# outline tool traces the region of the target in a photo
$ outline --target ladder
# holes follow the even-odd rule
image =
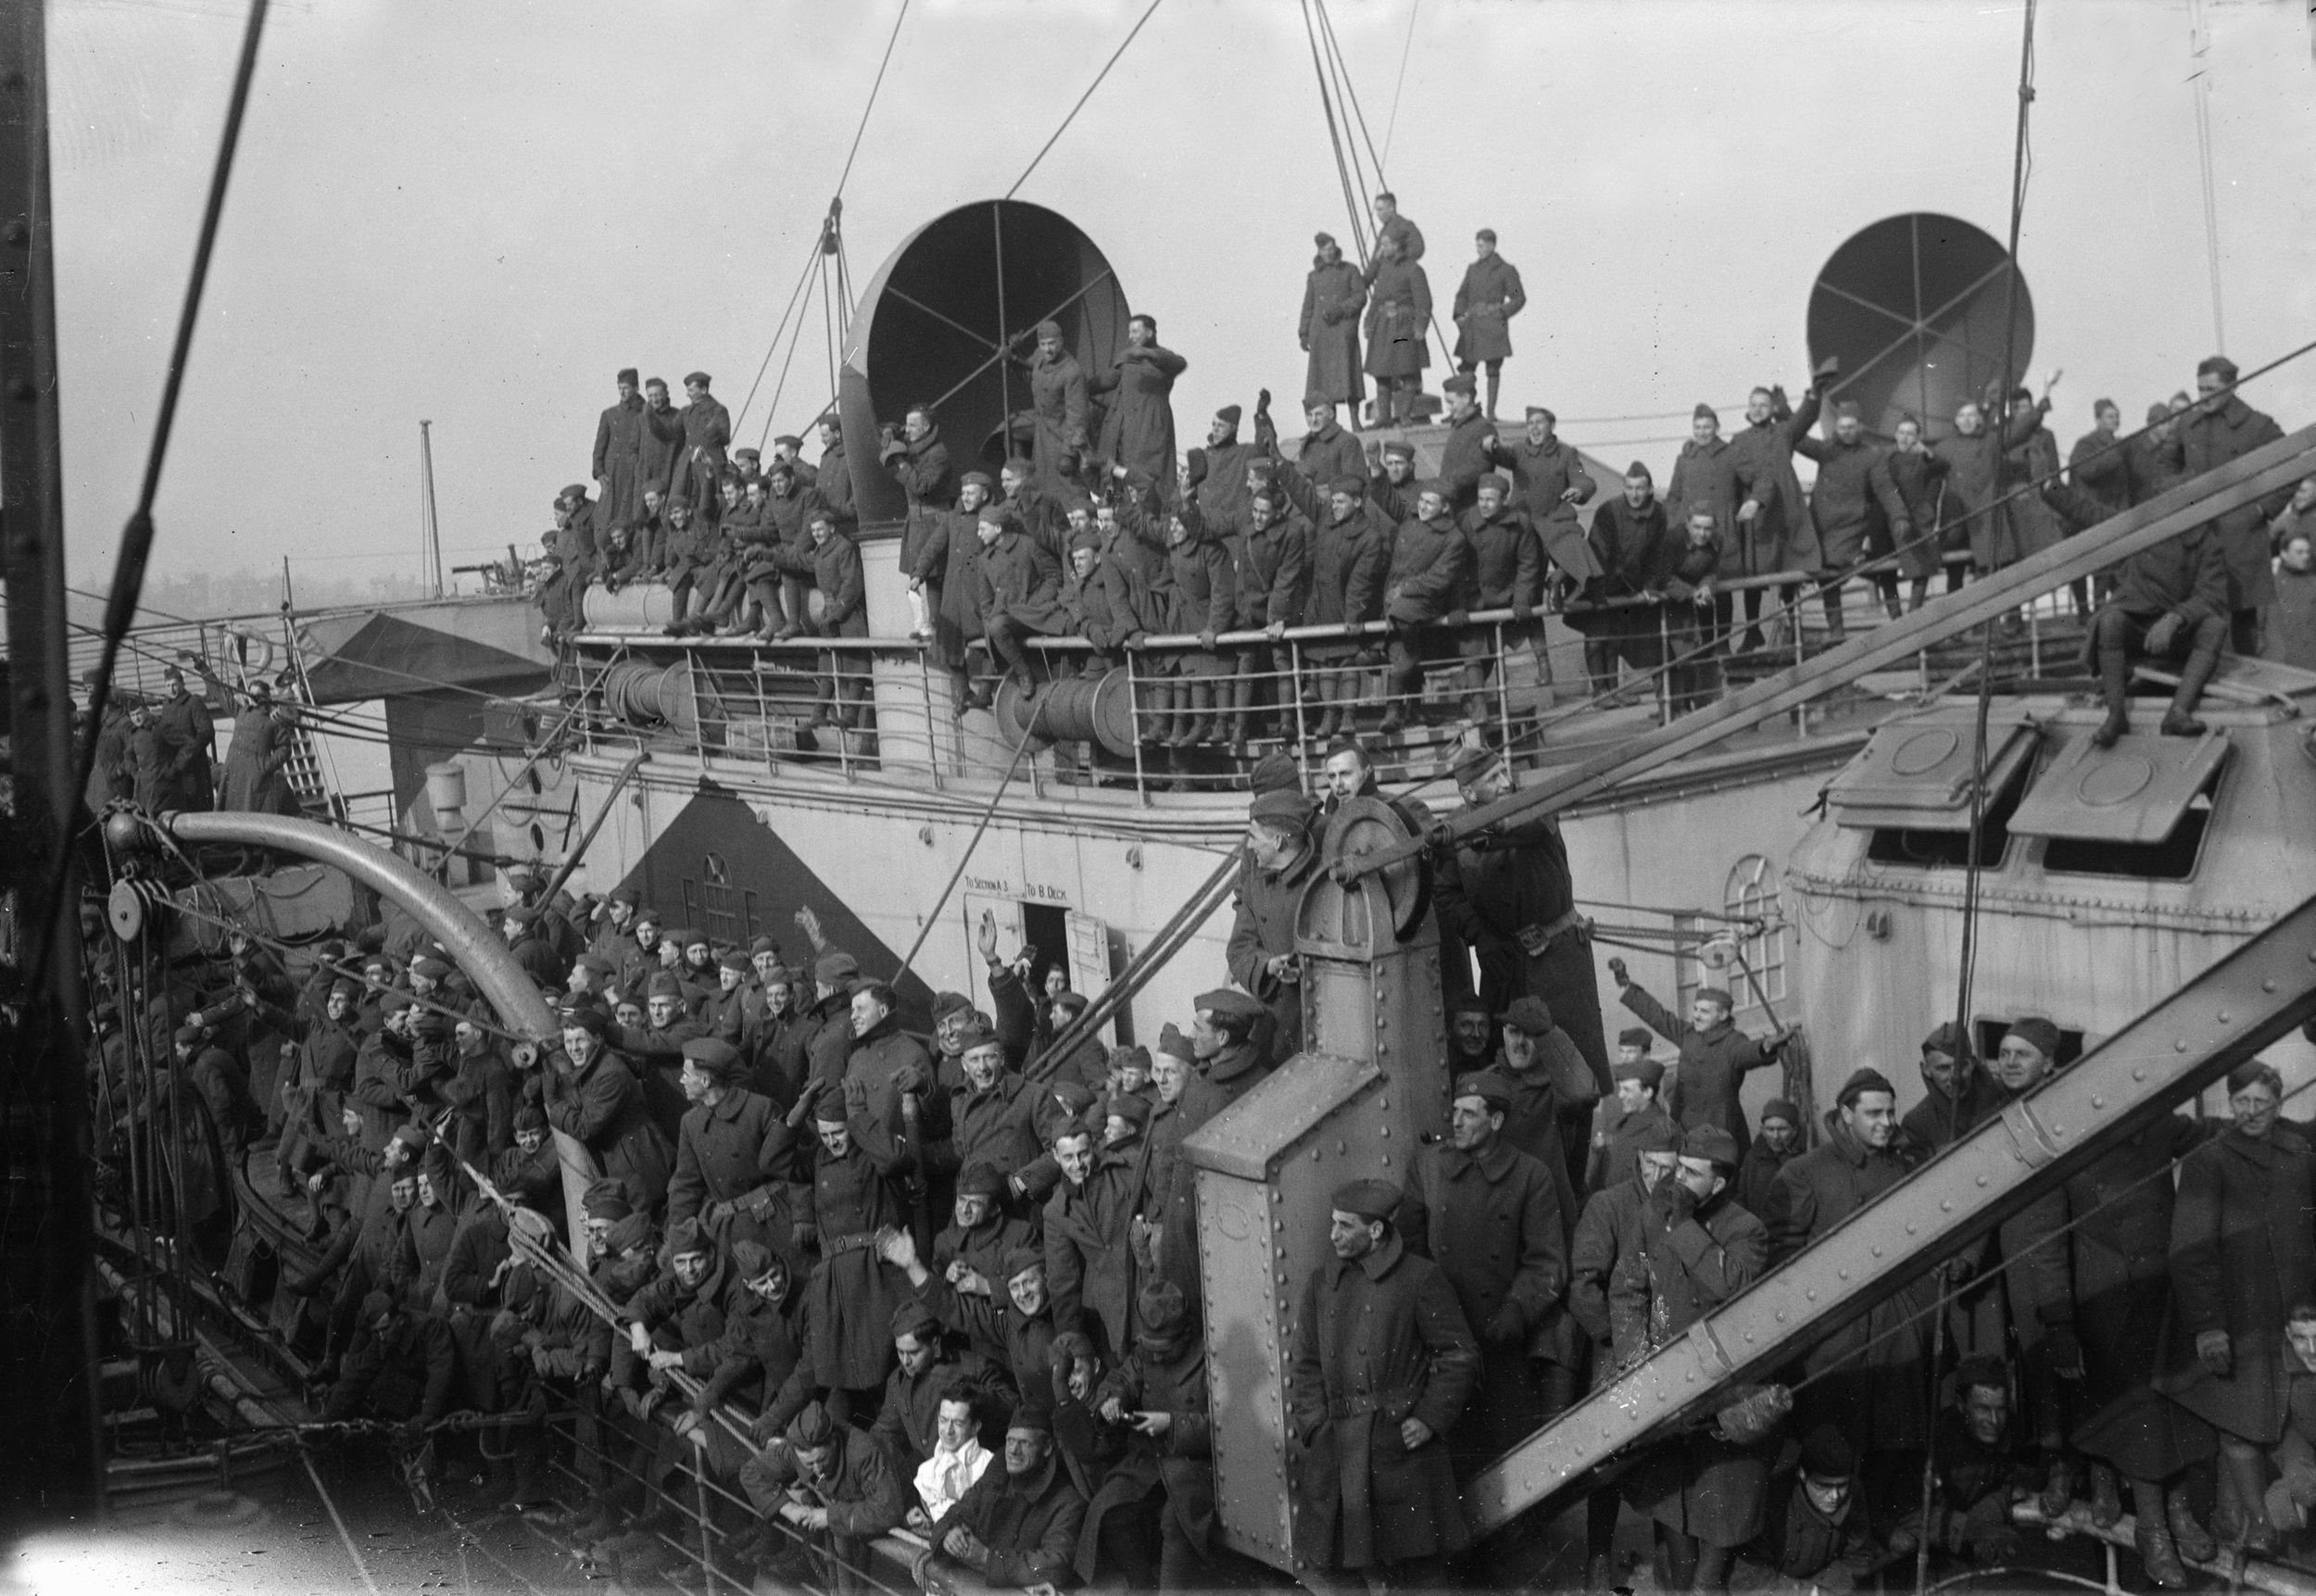
[[[325,748],[313,734],[307,715],[293,715],[288,735],[289,759],[283,772],[306,816],[321,821],[341,823],[347,819],[342,786]],[[288,700],[304,710],[315,707],[312,686],[292,614],[285,604],[283,614],[283,647],[290,665],[283,673],[289,680]]]

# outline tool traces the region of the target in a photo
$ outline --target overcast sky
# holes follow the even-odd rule
[[[268,36],[158,510],[160,570],[275,567],[285,554],[319,578],[418,563],[418,420],[430,418],[445,542],[454,559],[538,535],[555,489],[580,477],[617,367],[708,371],[736,410],[825,210],[899,0],[697,0],[684,4],[279,0]],[[1504,399],[1552,403],[1585,446],[1667,465],[1693,402],[1737,400],[1754,381],[1806,379],[1803,312],[1817,269],[1858,227],[1899,210],[1945,210],[2001,234],[2008,194],[2020,10],[1969,1],[1333,0],[1341,42],[1393,186],[1429,236],[1432,286],[1445,308],[1476,226],[1493,225],[1529,286]],[[1168,0],[1020,194],[1077,220],[1191,365],[1176,396],[1186,433],[1220,403],[1302,391],[1294,324],[1314,229],[1343,230],[1343,207],[1294,0]],[[50,0],[69,531],[76,582],[101,576],[134,494],[240,31],[234,0]],[[2046,0],[2040,12],[2033,175],[2020,254],[2039,315],[2036,368],[2065,367],[2058,431],[2071,441],[2100,394],[2137,406],[2184,385],[2215,341],[2184,3]],[[1142,10],[1143,0],[913,0],[844,198],[850,257],[860,281],[913,227],[959,204],[1004,193]],[[2248,367],[2316,334],[2316,85],[2308,21],[2294,0],[2206,0],[2226,346]],[[796,431],[826,401],[827,362],[816,314],[775,421]],[[2305,361],[2252,396],[2290,426],[2316,417],[2316,372]]]

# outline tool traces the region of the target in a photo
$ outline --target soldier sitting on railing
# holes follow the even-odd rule
[[[1093,646],[1088,658],[1089,668],[1096,673],[1125,664],[1127,651],[1147,633],[1135,607],[1130,576],[1104,544],[1103,534],[1089,522],[1083,530],[1073,532],[1070,547],[1071,568],[1064,587],[1061,600],[1074,631]]]
[[[1236,560],[1234,625],[1240,630],[1265,632],[1267,640],[1239,647],[1229,691],[1235,713],[1230,723],[1230,752],[1234,758],[1246,758],[1248,737],[1256,733],[1253,707],[1264,695],[1260,684],[1280,667],[1280,654],[1271,646],[1290,626],[1303,624],[1308,592],[1309,525],[1290,503],[1288,492],[1276,480],[1265,459],[1249,470],[1258,480],[1249,496],[1242,526],[1231,542]],[[1277,680],[1276,735],[1292,737],[1295,719],[1290,679]]]
[[[1626,469],[1619,496],[1603,500],[1594,516],[1588,542],[1602,573],[1590,593],[1596,599],[1659,598],[1680,548],[1646,464],[1636,459]],[[1585,659],[1594,695],[1609,695],[1617,688],[1619,663],[1628,664],[1644,677],[1661,668],[1665,657],[1659,635],[1659,611],[1655,605],[1605,604],[1571,618],[1571,623],[1585,635]]]
[[[776,1582],[793,1586],[811,1585],[845,1596],[865,1590],[868,1541],[900,1526],[905,1518],[905,1491],[884,1450],[869,1435],[835,1418],[820,1401],[812,1401],[791,1420],[785,1434],[742,1469],[741,1483],[766,1520],[778,1519],[794,1534],[785,1534],[771,1523],[735,1551],[754,1558]]]
[[[1207,741],[1215,727],[1215,696],[1227,665],[1215,650],[1218,635],[1229,629],[1237,607],[1233,563],[1226,547],[1212,533],[1196,504],[1186,500],[1165,520],[1172,586],[1166,631],[1198,635],[1201,647],[1159,660],[1152,695],[1152,711],[1143,740],[1180,748]]]
[[[1454,624],[1466,619],[1459,609],[1474,566],[1472,546],[1449,511],[1446,493],[1437,482],[1426,481],[1416,496],[1415,512],[1397,528],[1385,584],[1385,617],[1390,627],[1388,709],[1378,729],[1387,735],[1407,724],[1411,704],[1420,710],[1424,669],[1427,660],[1454,647],[1454,639],[1436,629],[1441,621]]]
[[[1530,629],[1530,618],[1543,597],[1545,561],[1541,540],[1526,511],[1510,505],[1511,482],[1492,471],[1478,479],[1475,506],[1461,516],[1458,524],[1473,548],[1473,571],[1456,606],[1462,611],[1508,608],[1514,612],[1512,624],[1492,629],[1473,628],[1456,638],[1457,652],[1466,660],[1465,712],[1467,719],[1485,723],[1498,718],[1481,695],[1495,670],[1499,643],[1506,651],[1526,642],[1532,648],[1538,635]]]
[[[720,578],[718,535],[715,529],[698,521],[690,505],[681,498],[671,501],[665,511],[667,525],[664,553],[664,572],[671,588],[671,617],[667,631],[670,635],[681,635],[694,609],[704,611],[712,599]],[[700,601],[695,608],[691,602],[696,596]]]
[[[1688,514],[1684,537],[1664,579],[1664,592],[1672,602],[1665,613],[1665,627],[1673,659],[1685,660],[1673,666],[1673,712],[1682,714],[1702,705],[1712,695],[1718,670],[1718,658],[1728,643],[1729,599],[1714,584],[1725,559],[1721,531],[1713,511],[1698,506]]]
[[[976,511],[976,532],[981,547],[977,571],[977,599],[984,634],[992,654],[1002,662],[1026,701],[1034,697],[1042,684],[1024,640],[1030,635],[1059,635],[1069,624],[1061,602],[1060,561],[1001,502]]]

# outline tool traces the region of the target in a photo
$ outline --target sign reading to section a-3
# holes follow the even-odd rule
[[[1067,888],[1032,882],[1017,892],[1007,879],[985,877],[968,873],[962,877],[963,886],[968,890],[1032,901],[1067,905],[1073,900]]]

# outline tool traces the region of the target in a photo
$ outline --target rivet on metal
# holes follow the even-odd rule
[[[1941,1204],[1942,1212],[1951,1212],[1953,1208],[1953,1204],[1951,1200],[1944,1200]]]
[[[2217,1022],[2222,1024],[2232,1024],[2232,1014],[2230,1011],[2224,1009],[2218,1012]]]
[[[2095,1095],[2092,1100],[2092,1105],[2095,1111],[2103,1110],[2106,1105],[2104,1097]]]
[[[2262,991],[2272,994],[2278,989],[2278,984],[2272,977],[2262,982]]]
[[[1989,1176],[1982,1174],[1976,1178],[1976,1184],[1982,1188],[1988,1186],[1989,1182]]]
[[[2146,1079],[2146,1070],[2142,1067],[2133,1069],[2133,1081],[2143,1083]]]
[[[2185,1054],[2188,1050],[2188,1045],[2184,1039],[2181,1039],[2174,1042],[2174,1051],[2178,1054]]]

